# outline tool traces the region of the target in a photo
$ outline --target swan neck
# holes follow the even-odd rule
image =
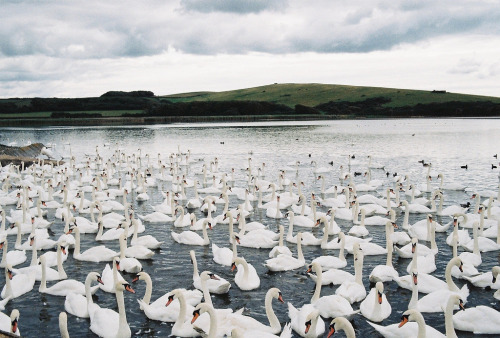
[[[297,246],[298,260],[301,261],[305,261],[302,249],[302,245],[301,244],[302,240],[301,237],[299,237],[297,242]]]
[[[273,297],[270,291],[266,294],[265,301],[265,307],[266,315],[268,319],[272,332],[272,333],[276,334],[280,332],[281,330],[281,326],[279,321],[273,309],[272,305],[272,301]]]
[[[116,292],[115,290],[118,308],[119,316],[119,327],[117,335],[117,337],[121,337],[122,336],[121,332],[127,328],[128,328],[128,326],[125,309],[125,306],[123,292],[118,290]]]
[[[149,275],[145,275],[146,290],[143,298],[143,302],[148,305],[149,305],[151,299],[152,291],[152,281],[150,276]]]
[[[119,255],[120,260],[125,258],[125,252],[127,248],[127,241],[125,236],[125,240],[119,239],[120,251],[120,257]]]
[[[284,229],[280,227],[279,243],[277,244],[281,247],[285,246],[284,245],[284,238],[283,240],[284,234],[283,235]]]
[[[363,286],[362,279],[362,271],[364,258],[363,254],[359,254],[357,255],[357,259],[355,262],[355,282]]]
[[[344,252],[345,248],[345,236],[342,236],[341,241],[339,255],[339,259],[343,261],[345,261],[345,256]]]
[[[36,244],[37,246],[36,240],[36,236],[35,236],[32,249],[32,259],[30,265],[31,266],[36,266],[38,263],[37,253]]]
[[[322,272],[321,268],[316,270],[316,277],[317,275],[316,281],[315,290],[313,295],[311,299],[311,303],[313,303],[317,301],[320,297],[320,295],[322,287]]]
[[[412,292],[411,299],[408,306],[408,309],[413,309],[417,307],[418,301],[418,284],[413,283],[413,281],[411,281],[412,285]]]
[[[457,336],[454,328],[453,319],[453,314],[454,302],[448,300],[444,315],[445,317],[445,329],[446,337],[449,338],[457,338]]]
[[[202,226],[203,238],[205,246],[206,245],[208,245],[210,241],[209,240],[207,230],[207,222],[204,222]]]
[[[42,292],[47,289],[46,284],[46,263],[42,260],[41,264],[42,274],[41,283],[39,287],[39,291]]]
[[[75,232],[75,245],[73,253],[73,257],[81,255],[80,254],[80,234],[78,230],[76,231]]]
[[[477,255],[480,255],[478,240],[478,229],[476,225],[475,225],[473,229],[473,253]]]
[[[445,271],[445,278],[447,286],[450,291],[459,291],[459,289],[452,279],[452,275],[451,273],[453,265],[453,264],[448,263],[448,264]]]

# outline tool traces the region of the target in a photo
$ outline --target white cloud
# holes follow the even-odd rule
[[[108,90],[150,89],[159,94],[191,90],[230,89],[275,82],[320,82],[432,89],[439,80],[439,88],[466,90],[497,95],[489,81],[499,77],[497,62],[500,12],[493,1],[444,0],[438,2],[429,0],[396,2],[387,0],[366,1],[320,0],[309,2],[298,0],[257,1],[229,0],[182,0],[167,2],[161,0],[108,2],[94,0],[63,2],[54,0],[41,2],[32,0],[0,2],[0,93],[1,97],[18,96],[67,96],[98,95]]]

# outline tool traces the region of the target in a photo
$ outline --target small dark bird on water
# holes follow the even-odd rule
[[[419,160],[418,163],[420,163],[424,164],[426,162],[423,160]]]
[[[496,158],[497,158],[497,154],[494,154],[493,157]]]
[[[355,155],[353,155],[352,154],[351,159],[355,159]]]
[[[360,172],[354,172],[354,176],[357,177],[355,176],[360,176],[363,174]]]
[[[332,161],[328,162],[328,163],[333,166],[335,164],[333,163],[335,162]]]
[[[468,169],[468,165],[462,165],[461,167],[462,169],[466,169],[467,170]]]
[[[311,158],[312,156],[312,154],[308,154],[308,157]]]
[[[464,204],[460,204],[461,207],[464,208],[469,208],[471,204],[472,203],[468,202]]]
[[[491,169],[495,169],[498,167],[496,165],[492,164],[491,167]]]
[[[399,176],[398,175],[396,171],[393,175],[393,177]]]
[[[388,172],[386,172],[386,176],[389,177],[390,173]]]

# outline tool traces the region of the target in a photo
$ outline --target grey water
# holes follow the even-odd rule
[[[18,145],[39,142],[52,146],[54,153],[66,159],[74,155],[78,162],[94,156],[98,152],[106,160],[118,149],[129,155],[148,155],[152,164],[160,157],[165,164],[170,154],[189,151],[194,162],[187,171],[188,178],[201,177],[194,174],[204,163],[208,165],[217,158],[220,172],[235,170],[235,187],[247,187],[246,169],[250,161],[255,171],[265,163],[264,175],[266,180],[278,182],[279,170],[297,161],[302,162],[297,172],[287,172],[286,177],[295,182],[305,182],[302,191],[309,201],[311,192],[320,194],[321,186],[311,164],[312,159],[321,167],[327,167],[332,170],[324,175],[326,188],[343,183],[339,180],[340,166],[352,172],[366,172],[369,154],[376,161],[385,165],[385,169],[371,169],[372,179],[381,179],[385,184],[373,195],[385,197],[385,188],[394,186],[394,175],[407,175],[413,184],[424,184],[427,170],[419,161],[431,162],[432,187],[439,187],[438,173],[444,174],[445,182],[458,182],[468,185],[466,191],[445,191],[445,206],[471,201],[472,192],[484,194],[498,191],[499,171],[490,166],[499,162],[492,156],[500,151],[500,119],[403,119],[399,120],[370,120],[158,125],[152,126],[1,128],[2,143],[14,142]],[[246,308],[244,313],[267,324],[264,306],[264,295],[270,287],[278,287],[282,292],[285,304],[274,302],[273,307],[282,325],[288,322],[287,301],[298,308],[310,302],[315,283],[306,275],[306,268],[280,273],[269,272],[263,264],[268,257],[268,250],[239,247],[238,254],[254,265],[261,279],[260,288],[250,291],[241,291],[234,282],[234,272],[213,262],[211,247],[189,246],[176,243],[171,236],[172,224],[148,224],[145,231],[164,243],[151,260],[142,260],[143,267],[153,280],[153,300],[176,288],[192,288],[192,268],[188,250],[195,250],[200,271],[209,270],[233,283],[227,295],[212,295],[215,308]],[[64,309],[64,298],[39,293],[37,281],[32,291],[9,302],[4,312],[8,313],[16,307],[20,312],[19,327],[22,335],[29,337],[55,337],[59,335],[58,316]],[[139,308],[138,300],[145,294],[145,284],[140,281],[133,284],[136,294],[125,293],[126,314],[133,336],[156,337],[169,335],[172,324],[149,320]],[[395,282],[385,283],[385,291],[393,312],[380,325],[396,324],[407,307],[412,292],[398,287]],[[83,282],[89,271],[102,272],[106,264],[76,261],[71,255],[63,265],[69,277]],[[134,195],[128,197],[137,215],[153,212],[153,206],[163,202],[160,192],[171,188],[169,182],[148,190],[151,200],[137,203]],[[466,306],[486,305],[500,310],[499,302],[493,298],[493,291],[477,288],[468,282],[470,293]],[[452,249],[444,242],[451,229],[444,233],[436,233],[439,250],[434,275],[443,279],[445,267],[452,255]],[[89,320],[68,315],[69,335],[77,337],[94,336],[89,327]],[[377,333],[360,313],[351,320],[358,337],[378,337]],[[260,221],[276,231],[281,223],[287,230],[288,220],[267,219],[264,209],[258,209],[254,203],[255,210],[247,221]],[[363,270],[363,279],[367,292],[371,287],[368,276],[374,266],[385,263],[386,256],[365,256]],[[218,224],[209,234],[210,240],[220,246],[229,247],[227,225]],[[499,263],[498,252],[482,253],[483,262],[477,269],[485,273]],[[115,295],[98,291],[93,299],[102,307],[117,309]],[[316,246],[302,246],[307,263],[319,255],[338,254],[338,250],[323,250]],[[444,333],[444,313],[424,313],[425,322]],[[385,246],[384,226],[368,226],[373,242]],[[55,218],[53,209],[46,217],[55,223],[51,226],[52,239],[62,235],[64,224]],[[411,262],[394,254],[393,265],[400,275],[406,275],[406,266]],[[82,251],[95,244],[94,235],[86,234],[82,236]],[[334,294],[337,287],[323,286],[321,296]],[[336,219],[339,225],[346,233],[353,223]],[[423,218],[424,214],[410,214],[410,225]],[[354,272],[352,255],[347,255],[347,271]],[[229,195],[230,209],[242,202]],[[397,208],[397,224],[402,225],[403,212]],[[437,216],[436,221],[442,224],[449,222],[450,218]],[[118,243],[106,242],[107,247],[118,251]],[[354,177],[355,183],[364,183],[365,177]],[[188,199],[194,196],[193,188],[186,190]],[[473,335],[465,332],[456,331],[461,338]],[[130,282],[134,275],[123,273],[125,279]],[[200,210],[194,210],[198,219],[204,217]],[[312,232],[318,237],[323,234],[318,228]],[[467,281],[455,279],[460,288]],[[288,244],[293,253],[297,252],[295,244]],[[0,285],[4,285],[4,274],[0,272]],[[219,205],[214,215],[218,215],[223,207]],[[305,229],[295,226],[294,233]],[[29,258],[22,266],[29,266]],[[359,302],[352,306],[358,310]],[[328,208],[318,208],[324,213]]]

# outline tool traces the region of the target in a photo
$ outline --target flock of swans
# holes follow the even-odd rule
[[[348,156],[345,163],[319,165],[320,159],[300,158],[271,171],[269,163],[254,164],[252,158],[228,171],[219,168],[221,160],[196,158],[190,151],[152,156],[141,151],[130,155],[116,148],[106,158],[97,147],[95,152],[78,161],[73,157],[57,166],[39,163],[27,168],[10,165],[1,169],[0,211],[1,215],[0,246],[3,250],[0,266],[6,271],[0,304],[0,329],[20,336],[23,318],[35,314],[29,306],[20,306],[23,298],[42,293],[47,302],[61,296],[57,310],[61,337],[69,337],[72,331],[67,318],[80,317],[92,332],[101,337],[130,337],[133,332],[127,319],[132,315],[172,324],[171,334],[175,336],[242,337],[316,337],[344,330],[346,337],[355,337],[360,317],[383,337],[457,337],[455,329],[480,334],[500,334],[500,313],[494,307],[474,303],[474,290],[492,290],[490,304],[500,297],[499,267],[483,256],[500,251],[500,191],[486,191],[480,187],[470,189],[431,171],[432,165],[427,163],[419,177],[385,175],[383,164]],[[167,251],[169,256],[169,273],[181,282],[169,289],[154,275],[167,261],[159,259]],[[144,297],[126,303],[125,293],[141,288],[140,280],[145,284]],[[221,307],[230,304],[263,303],[265,312],[252,317],[261,309]],[[473,204],[462,205],[445,202],[450,195],[473,199]],[[288,316],[277,316],[273,308],[273,299],[286,304]],[[251,301],[246,295],[262,289],[265,284],[265,299]],[[426,323],[425,317],[433,315],[433,322],[444,322],[445,333]],[[64,271],[67,265],[76,263],[81,280]],[[107,307],[99,301],[107,294],[115,295]],[[411,295],[407,305],[394,289]],[[304,284],[315,285],[313,296],[304,291]],[[393,307],[404,310],[396,315],[402,319],[395,324]],[[444,278],[435,272],[445,265]],[[159,296],[153,301],[153,283]],[[197,256],[202,259],[202,269],[198,264]],[[371,179],[377,172],[381,179]],[[57,328],[47,328],[52,335]]]

